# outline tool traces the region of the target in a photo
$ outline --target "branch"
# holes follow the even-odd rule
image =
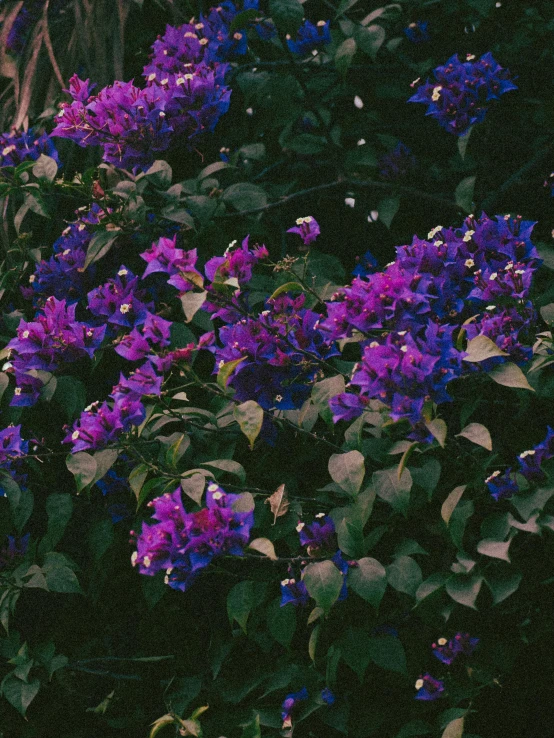
[[[428,193],[411,187],[374,180],[339,179],[332,182],[325,183],[301,190],[281,198],[277,201],[252,209],[223,214],[219,217],[227,218],[261,213],[274,208],[281,207],[292,200],[309,195],[315,192],[349,186],[380,190],[395,193],[403,194],[457,211],[462,210],[454,201],[439,195]]]

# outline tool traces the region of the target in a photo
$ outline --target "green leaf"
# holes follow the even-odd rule
[[[62,408],[66,416],[67,421],[70,422],[83,410],[86,404],[86,389],[83,383],[75,377],[67,375],[58,377],[55,391],[52,400]]]
[[[370,638],[370,656],[372,661],[378,666],[383,669],[396,672],[403,674],[407,674],[407,668],[405,652],[400,639],[387,635]]]
[[[217,383],[221,389],[225,390],[227,386],[229,380],[232,374],[238,365],[246,359],[246,357],[241,357],[241,358],[222,364],[219,368],[217,379]]]
[[[485,581],[491,592],[494,605],[496,605],[503,601],[517,591],[523,577],[522,573],[495,569],[487,569]]]
[[[243,466],[239,463],[230,459],[219,459],[200,463],[202,467],[205,466],[231,474],[235,476],[243,483],[246,481],[246,473]]]
[[[160,189],[167,190],[171,184],[172,180],[172,168],[166,161],[160,160],[156,160],[152,165],[142,176],[146,177],[154,186]],[[141,177],[139,176],[137,180]]]
[[[184,314],[185,314],[186,323],[190,323],[195,315],[205,302],[207,297],[207,291],[200,292],[188,291],[181,295],[180,298]]]
[[[409,469],[404,469],[399,479],[396,467],[373,472],[372,483],[377,495],[386,502],[396,511],[401,513],[406,517],[410,499],[410,491],[412,487],[412,479]]]
[[[427,735],[432,732],[432,727],[427,723],[421,720],[414,720],[404,725],[396,735],[395,738],[413,738],[413,736]]]
[[[446,727],[442,734],[441,738],[463,738],[464,725],[465,717],[460,717],[450,722]]]
[[[508,551],[511,541],[511,540],[504,542],[488,539],[482,539],[477,545],[477,551],[483,555],[494,558],[501,559],[505,561],[510,562]]]
[[[48,589],[53,592],[66,593],[83,593],[76,576],[69,564],[68,559],[62,554],[54,552],[50,552],[45,555],[42,570],[46,579]]]
[[[223,192],[222,197],[225,203],[230,204],[240,212],[263,207],[267,204],[267,193],[260,186],[247,182],[233,184]]]
[[[377,204],[376,209],[379,214],[379,220],[389,229],[390,229],[392,222],[400,207],[400,197],[393,197],[391,198],[386,198],[382,200]]]
[[[25,487],[21,488],[13,479],[4,474],[0,475],[0,485],[8,499],[13,523],[18,533],[21,532],[32,512],[34,504],[34,496],[30,489]]]
[[[385,29],[379,25],[374,24],[369,26],[356,26],[354,33],[354,37],[360,49],[373,59],[375,58],[386,37]]]
[[[263,538],[257,538],[248,543],[248,548],[255,550],[263,554],[272,560],[277,560],[274,545],[269,539],[261,537]]]
[[[476,609],[475,604],[476,600],[481,588],[483,580],[482,576],[476,574],[468,575],[459,574],[451,577],[447,581],[445,587],[447,592],[452,599],[456,602],[472,609]]]
[[[463,161],[466,155],[466,154],[470,136],[473,129],[471,126],[464,135],[458,137],[457,146],[458,144],[458,150]]]
[[[387,574],[385,568],[375,559],[370,557],[366,557],[358,560],[357,567],[350,568],[348,572],[348,586],[361,597],[376,608],[378,607],[384,595],[387,584]]]
[[[351,495],[356,495],[360,490],[365,474],[364,456],[358,450],[353,450],[343,454],[333,454],[330,458],[328,464],[329,473],[334,482],[338,484],[342,490]]]
[[[489,371],[488,374],[495,382],[504,386],[529,390],[534,392],[535,391],[528,382],[523,372],[517,365],[510,362],[506,362]]]
[[[335,20],[345,13],[356,4],[359,0],[341,0],[341,1],[337,10]]]
[[[197,178],[199,181],[208,177],[209,177],[215,173],[224,169],[234,168],[229,163],[222,161],[218,161],[211,164],[206,167],[198,174]],[[257,13],[259,11],[253,11]],[[243,13],[238,15],[244,15]],[[234,20],[238,17],[237,15]]]
[[[51,157],[41,153],[36,162],[32,168],[33,175],[38,179],[45,180],[49,182],[53,182],[56,176],[58,170],[58,166],[55,160]]]
[[[232,507],[233,512],[250,512],[254,510],[255,506],[254,498],[250,492],[246,492],[239,495],[237,499],[233,502]]]
[[[463,485],[455,488],[448,496],[441,506],[441,516],[447,526],[448,525],[453,512],[461,498],[465,490],[467,485]]]
[[[337,527],[337,538],[339,549],[349,556],[354,558],[362,556],[365,552],[364,538],[363,533],[363,527],[360,520],[350,519],[344,517],[339,523]]]
[[[282,294],[289,292],[304,292],[304,287],[297,282],[288,282],[281,285],[274,291],[269,299],[273,300]]]
[[[427,578],[420,586],[416,592],[415,596],[418,603],[430,596],[435,592],[442,588],[448,577],[444,574],[440,572],[436,572]]]
[[[388,582],[392,587],[398,591],[409,595],[414,596],[422,581],[422,574],[421,569],[415,560],[408,556],[400,556],[395,559],[393,563],[386,568]]]
[[[246,634],[246,626],[249,615],[255,604],[254,587],[254,582],[248,580],[240,582],[233,587],[229,593],[227,599],[227,611],[230,622],[236,621]]]
[[[29,706],[38,693],[40,688],[40,682],[37,678],[27,683],[17,678],[13,673],[9,673],[2,681],[1,685],[1,693],[10,704],[24,717]]]
[[[449,531],[453,542],[459,550],[463,549],[463,537],[465,532],[465,528],[469,519],[474,511],[474,505],[471,500],[457,502],[458,503],[451,513],[449,524]]]
[[[475,175],[464,178],[458,185],[455,191],[455,201],[457,205],[467,213],[471,213],[473,209],[473,201],[476,177]]]
[[[339,394],[345,392],[345,381],[343,375],[337,375],[327,378],[315,384],[312,389],[311,398],[319,413],[326,422],[332,422],[332,414],[329,405],[329,400]]]
[[[263,424],[264,416],[264,412],[258,403],[253,400],[249,400],[235,407],[233,414],[239,425],[243,434],[245,435],[249,442],[252,451],[254,443],[260,432]]]
[[[339,569],[329,560],[319,562],[310,564],[304,569],[303,580],[310,595],[315,601],[317,606],[328,612],[340,594],[343,582],[343,577]]]
[[[104,230],[99,230],[93,236],[89,244],[83,268],[85,269],[93,263],[95,263],[107,254],[118,237],[119,236],[119,232]]]
[[[337,643],[341,657],[344,661],[358,676],[362,681],[365,672],[371,660],[371,640],[368,634],[360,628],[353,627],[349,627],[343,634]]]
[[[114,539],[114,527],[112,521],[108,518],[96,521],[91,528],[88,539],[88,543],[90,551],[95,562],[98,562],[110,547]]]
[[[66,459],[66,465],[69,471],[74,475],[77,488],[77,491],[81,491],[86,487],[93,482],[97,471],[97,463],[94,457],[85,452],[79,452],[77,453],[68,455]]]
[[[425,421],[425,425],[434,437],[439,443],[440,446],[444,448],[446,440],[447,432],[447,426],[444,420],[437,418],[433,420],[429,421]]]
[[[281,32],[295,37],[297,32],[300,27],[304,15],[302,6],[298,0],[270,0],[269,7],[269,13],[277,28]]]
[[[465,427],[456,437],[462,437],[466,438],[474,443],[483,447],[492,452],[492,439],[489,431],[484,425],[477,423],[471,423]]]
[[[0,372],[0,399],[1,399],[5,391],[9,385],[9,378],[7,374],[3,372]]]
[[[292,641],[296,627],[296,608],[291,605],[280,606],[280,597],[273,600],[268,607],[267,612],[266,620],[269,631],[275,640],[283,646],[288,647]]]
[[[542,511],[548,501],[554,493],[554,487],[549,488],[540,488],[530,493],[520,493],[513,497],[510,501],[519,513],[522,518],[527,521],[535,511]]]
[[[48,517],[48,522],[47,533],[40,543],[39,552],[41,554],[53,549],[61,539],[64,533],[73,511],[73,500],[70,494],[64,493],[56,493],[48,496],[46,500],[46,510]]]
[[[336,68],[339,74],[344,77],[346,75],[347,71],[351,64],[354,56],[357,50],[357,42],[352,38],[346,38],[339,46],[336,51],[334,59]]]
[[[193,500],[199,505],[200,505],[205,485],[205,478],[203,474],[195,473],[190,476],[181,478],[180,482],[181,488],[185,494]]]
[[[255,713],[255,714],[251,721],[244,726],[242,731],[241,738],[261,738],[260,717],[259,713]]]
[[[494,341],[483,335],[479,335],[468,342],[465,352],[466,354],[463,358],[464,361],[473,362],[480,362],[498,356],[507,356],[508,354],[500,349]]]

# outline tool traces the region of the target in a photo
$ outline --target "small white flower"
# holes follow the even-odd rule
[[[131,562],[132,566],[135,566],[137,561],[138,556],[138,552],[136,551],[134,551],[131,556]]]
[[[400,331],[397,333],[399,336],[403,336],[407,334],[407,330],[403,330],[405,331]]]
[[[79,437],[79,430],[75,430],[72,434],[71,436],[72,440],[77,440]]]
[[[463,240],[465,242],[469,242],[474,234],[476,232],[473,230],[468,230],[463,237],[462,241]]]
[[[290,580],[289,579],[285,579],[281,581],[281,586],[287,586],[289,584]]]
[[[129,303],[125,303],[120,306],[120,311],[123,315],[124,314],[128,313],[131,309],[131,304]]]
[[[515,270],[515,274],[518,275],[523,275],[525,274],[525,270],[519,269],[517,270]]]
[[[423,679],[418,679],[415,684],[415,689],[419,690],[420,689],[424,686],[424,682]]]
[[[369,344],[369,348],[374,348],[379,346],[380,345],[377,341],[373,341]]]
[[[143,559],[143,564],[145,568],[149,568],[151,564],[151,559],[150,557],[146,555]]]
[[[275,400],[277,402],[282,402],[283,398],[281,395],[276,395]]]
[[[439,638],[437,642],[439,646],[443,646],[446,645],[447,641],[447,639],[443,638]]]
[[[156,78],[156,73],[152,73],[148,75],[147,81],[154,81]]]
[[[84,223],[80,223],[82,224],[79,224],[78,229],[81,233],[84,229],[85,231],[86,225]]]
[[[22,332],[22,338],[25,339],[29,337],[30,333],[28,330],[26,330]]]
[[[326,21],[322,20],[321,20],[316,23],[317,27],[322,27],[326,25]]]
[[[213,499],[217,501],[223,498],[224,494],[220,491],[218,491],[213,493]]]
[[[495,478],[500,475],[500,471],[496,470],[498,471],[493,472],[485,481],[486,484]]]
[[[357,145],[360,146],[364,145],[366,144],[366,140],[363,138],[362,138],[358,140]]]
[[[469,268],[473,267],[475,263],[473,259],[469,258],[464,263],[467,268]]]
[[[225,362],[222,358],[218,363],[218,368],[220,369],[224,366]]]
[[[194,26],[196,30],[200,30],[204,28],[204,24],[200,22],[196,24]]]
[[[496,280],[498,276],[499,275],[495,272],[489,276],[489,280],[492,281]]]
[[[401,347],[400,350],[405,353],[406,351],[407,353],[408,347],[405,345]]]
[[[29,283],[33,283],[36,279],[36,277],[33,273],[29,278]]]
[[[315,518],[321,518],[325,517],[325,513],[322,512],[317,514],[316,513]]]
[[[200,45],[205,45],[209,42],[207,38],[203,38],[199,40]]]
[[[354,208],[355,206],[355,198],[351,197],[346,197],[344,201],[345,205],[349,207]]]
[[[16,387],[14,391],[14,394],[17,396],[21,395],[22,392],[22,388],[18,387]]]
[[[519,456],[519,458],[523,459],[529,456],[535,455],[536,451],[536,450],[531,449],[533,450],[529,450],[522,452]]]
[[[476,58],[474,54],[467,54],[466,56],[466,60],[469,61],[471,61],[475,59]]]
[[[485,308],[487,311],[491,311],[496,309],[496,306],[494,305],[490,305]]]
[[[252,107],[250,107],[246,109],[246,114],[250,116],[252,116],[254,111]]]
[[[378,220],[379,216],[379,212],[376,210],[372,210],[368,216],[368,222],[375,222]]]
[[[428,233],[428,239],[430,239],[434,238],[437,233],[442,230],[443,226],[439,225],[434,228]]]
[[[219,489],[218,485],[212,482],[212,483],[209,484],[207,489],[208,489],[209,492],[215,492]]]
[[[434,88],[433,91],[431,98],[432,101],[438,101],[440,98],[440,91],[442,90],[442,86],[439,85]]]
[[[296,531],[298,532],[301,532],[305,526],[305,523],[301,522],[300,521],[296,527]]]
[[[69,248],[67,249],[65,249],[62,253],[63,257],[64,256],[68,255],[71,251]]]
[[[243,35],[241,33],[237,32],[235,34],[234,32],[233,38],[238,41],[242,39]]]
[[[356,95],[354,98],[354,105],[357,109],[361,109],[364,107],[364,103],[363,101],[360,97]]]
[[[178,77],[176,80],[176,85],[179,86],[184,84],[185,82],[185,81],[184,77]]]

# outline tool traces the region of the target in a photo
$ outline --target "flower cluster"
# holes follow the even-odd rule
[[[508,499],[519,492],[520,488],[516,478],[516,471],[529,483],[543,483],[547,477],[540,465],[554,457],[554,431],[548,426],[546,436],[543,441],[533,448],[519,454],[518,459],[519,469],[515,470],[508,468],[502,472],[497,469],[484,481],[490,493],[495,500]]]
[[[448,640],[444,638],[439,638],[437,642],[432,644],[433,654],[445,665],[449,666],[460,656],[471,656],[479,643],[479,639],[472,637],[468,634],[458,632],[452,639]]]
[[[431,646],[433,655],[448,667],[457,659],[462,656],[468,657],[472,655],[476,648],[479,642],[478,638],[472,637],[468,634],[459,632],[450,640],[441,638]],[[415,685],[417,692],[414,699],[425,701],[433,701],[441,697],[445,690],[445,681],[432,677],[429,673],[425,673],[418,678]]]
[[[15,131],[9,134],[0,134],[0,167],[10,166],[15,167],[25,161],[33,161],[38,159],[42,153],[43,154],[53,158],[60,167],[60,162],[58,153],[51,138],[44,132],[39,134],[32,128],[25,132],[16,133]]]
[[[67,305],[65,300],[58,300],[52,296],[46,300],[43,312],[38,314],[35,320],[28,322],[22,319],[17,330],[17,337],[9,342],[11,371],[15,373],[17,385],[11,404],[17,406],[28,406],[36,403],[43,383],[36,373],[41,371],[52,372],[64,365],[87,357],[92,358],[96,350],[102,342],[106,330],[105,326],[94,327],[76,319],[76,305]]]
[[[149,63],[143,69],[144,87],[139,87],[130,82],[117,81],[95,94],[89,80],[80,80],[76,74],[71,78],[68,93],[72,98],[72,103],[63,103],[52,135],[71,139],[81,146],[102,145],[104,161],[129,169],[145,169],[159,153],[167,150],[176,141],[188,142],[202,133],[212,131],[229,106],[230,89],[223,83],[228,67],[224,60],[246,53],[247,39],[245,30],[230,32],[230,25],[238,11],[232,2],[224,2],[197,22],[192,21],[179,27],[167,26],[165,34],[153,43]],[[248,8],[256,8],[257,4],[250,1]]]
[[[34,273],[29,277],[29,287],[22,287],[21,291],[26,299],[33,299],[37,306],[43,305],[45,297],[53,296],[58,299],[66,299],[67,303],[72,303],[83,297],[95,268],[91,267],[85,272],[84,266],[86,257],[86,250],[94,233],[94,226],[98,225],[106,215],[105,211],[95,202],[90,208],[83,211],[76,211],[77,219],[68,225],[53,245],[53,255],[47,260],[42,260],[38,263]]]
[[[219,332],[219,344],[212,347],[216,361],[216,371],[230,362],[239,361],[230,376],[229,383],[236,391],[236,397],[240,400],[254,399],[264,408],[292,409],[300,407],[309,395],[311,383],[319,371],[321,360],[337,354],[337,350],[318,327],[320,315],[303,307],[306,298],[303,294],[296,298],[284,294],[267,301],[267,308],[256,318],[244,318],[237,323],[222,327]]]
[[[287,43],[290,50],[295,54],[300,55],[304,55],[315,52],[322,49],[331,42],[330,26],[330,22],[321,20],[314,24],[307,19],[298,30],[296,40],[287,35]]]
[[[309,246],[314,241],[315,241],[320,234],[320,230],[319,225],[315,219],[311,216],[300,218],[298,218],[296,222],[296,226],[287,230],[286,232],[298,234],[302,239],[304,246]]]
[[[538,255],[530,239],[533,224],[508,216],[491,219],[484,215],[479,218],[469,215],[460,229],[436,227],[428,235],[428,240],[414,238],[412,245],[398,247],[396,260],[379,273],[369,274],[362,267],[350,286],[339,290],[327,306],[327,316],[319,325],[332,338],[338,340],[354,336],[360,339],[361,359],[356,365],[349,385],[359,391],[338,395],[330,401],[335,420],[350,420],[360,415],[371,399],[379,399],[391,408],[391,416],[394,420],[407,419],[414,427],[421,421],[423,405],[429,399],[437,403],[448,401],[447,384],[453,379],[475,368],[462,361],[464,354],[457,347],[457,338],[463,323],[471,317],[473,322],[465,326],[469,339],[483,334],[494,341],[513,360],[520,363],[530,357],[532,342],[531,330],[535,313],[528,299],[531,278],[539,263]]]
[[[287,694],[281,706],[281,717],[283,721],[282,729],[287,729],[292,727],[292,719],[294,715],[298,710],[299,703],[307,701],[310,696],[306,687],[303,687],[297,692]],[[332,705],[335,701],[335,696],[331,689],[325,687],[320,694],[320,698],[321,702],[327,705]]]
[[[152,576],[162,569],[166,571],[165,581],[171,588],[183,591],[189,588],[199,574],[215,557],[225,555],[241,556],[248,541],[254,520],[252,511],[240,511],[240,495],[229,494],[212,481],[207,488],[206,507],[196,512],[185,512],[179,488],[171,494],[167,493],[148,504],[154,508],[154,518],[157,522],[153,524],[144,523],[136,541],[137,549],[132,558],[132,564],[138,566],[141,573]]]
[[[474,55],[469,54],[463,63],[455,53],[443,66],[437,67],[434,71],[435,81],[421,84],[408,102],[420,102],[428,105],[427,115],[435,118],[444,129],[458,136],[463,135],[474,124],[482,121],[486,114],[491,100],[497,99],[507,91],[518,89],[513,82],[509,71],[501,67],[494,59],[491,53],[486,53],[477,62]]]
[[[15,426],[12,425],[0,431],[0,470],[5,474],[14,479],[18,476],[18,458],[28,453],[28,441],[22,439],[21,434],[21,425]],[[5,494],[0,476],[0,497]]]

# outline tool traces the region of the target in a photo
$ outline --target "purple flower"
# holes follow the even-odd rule
[[[400,141],[393,150],[386,154],[380,157],[378,163],[380,176],[387,181],[396,181],[406,178],[414,169],[416,165],[416,159],[409,148]]]
[[[50,137],[45,133],[38,134],[32,128],[25,132],[6,134],[0,134],[0,167],[10,166],[14,167],[26,161],[37,160],[42,153],[54,159],[60,167],[60,162],[58,153]]]
[[[321,20],[314,24],[310,20],[305,20],[303,24],[299,29],[295,40],[287,36],[287,43],[290,50],[294,53],[300,55],[305,55],[315,50],[322,49],[331,42],[330,27],[330,22]]]
[[[495,500],[508,499],[520,491],[517,484],[511,476],[512,469],[508,469],[502,473],[498,471],[493,472],[485,481],[491,495]]]
[[[312,523],[307,525],[301,522],[297,526],[297,531],[299,532],[300,544],[307,547],[307,552],[309,556],[316,555],[323,551],[327,551],[336,550],[336,543],[335,526],[333,520],[328,516],[323,513],[316,515],[317,520]]]
[[[404,32],[409,41],[413,43],[422,43],[430,40],[430,36],[428,30],[428,21],[417,21],[409,24],[404,30]]]
[[[281,594],[281,607],[288,604],[292,604],[295,606],[307,606],[310,601],[310,596],[302,579],[286,578],[280,582]]]
[[[115,348],[116,353],[130,361],[138,361],[146,358],[150,352],[150,345],[146,339],[141,335],[137,328],[134,328],[130,333],[123,336]]]
[[[164,347],[170,345],[170,330],[173,323],[164,319],[157,315],[148,312],[144,325],[143,332],[144,336],[150,343],[160,347]]]
[[[27,454],[28,450],[28,441],[21,439],[21,425],[16,426],[10,426],[0,431],[0,466],[9,465],[10,461],[19,456]]]
[[[302,689],[295,693],[291,693],[287,694],[285,699],[282,704],[281,709],[281,715],[283,722],[282,728],[292,728],[292,715],[296,712],[299,703],[308,699],[308,692],[305,686]]]
[[[149,298],[147,292],[137,288],[139,278],[123,265],[118,270],[116,277],[108,280],[105,284],[89,292],[87,296],[89,309],[94,316],[105,319],[114,326],[132,327],[144,323],[149,312],[154,309],[154,304],[150,302],[143,302]]]
[[[325,704],[330,705],[334,704],[336,698],[333,692],[327,687],[321,691],[321,698]]]
[[[241,556],[248,542],[253,521],[253,512],[236,512],[233,507],[239,496],[227,493],[214,482],[208,485],[207,506],[197,512],[189,513],[185,511],[182,501],[180,487],[171,494],[167,493],[148,504],[154,508],[154,524],[143,523],[142,530],[137,539],[137,551],[133,554],[132,563],[138,566],[140,573],[152,576],[160,570],[166,570],[166,584],[175,589],[185,590],[189,588],[200,572],[216,557],[224,554]]]
[[[205,265],[205,273],[207,278],[212,282],[224,282],[229,279],[235,278],[241,287],[252,279],[253,267],[260,261],[268,257],[268,252],[266,247],[257,245],[250,249],[249,246],[249,235],[242,242],[241,246],[236,248],[236,240],[231,243],[223,256],[211,258]]]
[[[520,466],[519,472],[530,482],[539,483],[545,481],[546,475],[541,468],[541,464],[554,456],[554,431],[549,427],[547,427],[547,434],[544,440],[532,449],[520,453],[518,457],[518,462]]]
[[[445,689],[444,681],[435,679],[429,674],[427,673],[421,676],[416,682],[415,687],[417,691],[414,699],[425,701],[433,701],[440,698]]]
[[[320,234],[320,227],[316,220],[311,216],[296,219],[296,226],[288,229],[286,232],[298,234],[302,239],[305,246],[309,246],[314,241],[315,241]]]
[[[469,634],[457,633],[452,639],[448,640],[444,638],[438,639],[437,643],[432,644],[433,654],[443,663],[449,666],[460,655],[471,656],[479,642],[479,638],[472,638]]]
[[[488,103],[508,91],[517,89],[516,85],[512,82],[510,72],[499,65],[493,58],[491,53],[487,53],[475,62],[473,54],[468,56],[465,62],[461,62],[457,55],[452,56],[444,66],[439,66],[434,70],[435,82],[427,82],[420,85],[408,102],[421,102],[428,105],[427,115],[436,118],[440,125],[448,131],[459,136],[464,134],[470,126],[483,120],[488,109]]]

